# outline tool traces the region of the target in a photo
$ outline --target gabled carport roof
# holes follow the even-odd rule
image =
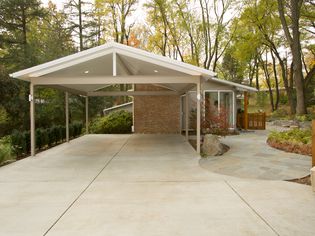
[[[100,89],[112,84],[142,84],[146,83],[151,84],[158,84],[177,92],[183,92],[201,80],[210,81],[231,86],[242,90],[251,91],[257,91],[254,88],[224,80],[215,78],[216,74],[211,71],[195,66],[142,50],[114,42],[112,42],[80,52],[17,72],[10,75],[12,77],[31,82],[35,85],[41,85],[62,88],[69,91],[84,95],[91,95]]]

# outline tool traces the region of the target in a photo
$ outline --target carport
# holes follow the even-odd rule
[[[216,76],[213,72],[194,66],[151,53],[142,50],[117,43],[112,42],[93,48],[21,71],[11,74],[11,77],[30,82],[30,92],[29,99],[30,103],[31,137],[31,155],[35,156],[35,104],[34,93],[36,86],[45,86],[58,89],[65,91],[66,131],[66,138],[69,142],[69,103],[68,101],[69,93],[84,96],[86,100],[86,130],[88,133],[88,97],[94,96],[179,96],[185,94],[190,90],[195,89],[197,101],[197,122],[196,126],[197,134],[197,153],[200,153],[200,124],[201,108],[200,104],[201,94],[201,83]],[[128,91],[101,91],[104,88],[115,84],[132,84],[134,89]],[[143,86],[141,90],[135,89],[137,85],[153,85],[165,89],[153,91]],[[185,117],[186,121],[186,139],[188,139],[188,112],[186,107]]]

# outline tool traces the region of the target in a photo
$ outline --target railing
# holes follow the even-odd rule
[[[266,114],[264,113],[250,113],[246,114],[248,115],[248,129],[253,130],[265,130],[266,126]],[[244,113],[238,113],[237,116],[237,127],[240,128],[244,129],[245,128]]]

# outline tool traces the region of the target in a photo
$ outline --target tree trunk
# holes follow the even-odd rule
[[[259,58],[260,63],[264,72],[265,77],[268,88],[269,95],[271,108],[273,112],[275,110],[274,101],[273,93],[272,90],[270,80],[270,75],[268,70],[267,53],[266,51],[266,60],[264,61],[263,62],[262,58]]]
[[[294,102],[293,91],[293,85],[288,78],[288,74],[287,67],[286,59],[282,59],[279,53],[276,48],[273,48],[273,52],[274,54],[277,58],[279,62],[281,70],[281,73],[285,89],[288,97],[288,101],[290,108],[290,112],[291,114],[295,114],[296,113],[295,100]]]
[[[80,47],[80,51],[83,51],[84,50],[83,41],[83,32],[82,17],[82,9],[81,0],[79,0],[78,3],[79,20],[79,35]]]
[[[289,16],[292,22],[292,36],[289,30],[287,21],[285,15],[285,9],[283,0],[278,0],[278,9],[281,23],[288,43],[289,43],[292,55],[293,69],[292,74],[293,72],[293,78],[295,83],[296,95],[297,104],[296,105],[296,112],[301,115],[307,113],[305,102],[304,85],[304,81],[302,69],[301,49],[300,38],[299,25],[300,15],[300,11],[303,0],[290,0],[290,14]]]
[[[256,84],[256,88],[259,92],[260,87],[259,84],[259,64],[256,56],[255,61],[256,65],[255,68],[256,66],[255,75]]]
[[[300,37],[299,26],[300,10],[301,0],[297,1],[298,0],[291,0],[292,23],[292,43],[291,48],[293,60],[293,72],[296,90],[297,104],[296,108],[297,114],[301,115],[307,113],[306,105],[305,104],[304,83],[304,79],[302,69],[303,68],[301,56],[301,50]]]
[[[276,95],[275,110],[277,110],[279,105],[279,99],[280,95],[279,88],[279,84],[277,72],[276,65],[276,61],[274,56],[271,50],[271,54],[273,63],[273,68],[275,83]]]

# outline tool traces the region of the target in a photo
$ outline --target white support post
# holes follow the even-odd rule
[[[35,121],[35,105],[34,90],[35,90],[33,82],[32,84],[31,82],[30,87],[29,101],[30,103],[30,127],[31,151],[31,156],[35,156]]]
[[[66,125],[66,141],[69,142],[69,93],[67,92],[65,92],[65,109]]]
[[[185,133],[186,139],[188,142],[189,138],[189,94],[190,93],[186,92],[185,97]]]
[[[89,122],[89,114],[88,110],[89,112],[88,103],[88,96],[86,96],[85,101],[86,115],[86,134],[90,133],[89,132],[89,126],[88,128]]]
[[[200,154],[200,148],[201,128],[201,119],[200,121],[201,115],[201,87],[200,80],[197,84],[197,153]]]
[[[235,112],[237,112],[235,108],[236,108],[235,96],[235,92],[233,91],[232,95],[233,97],[232,101],[233,105],[232,107],[233,115],[232,117],[233,127],[231,128],[236,129],[236,118],[235,118],[237,113]]]

